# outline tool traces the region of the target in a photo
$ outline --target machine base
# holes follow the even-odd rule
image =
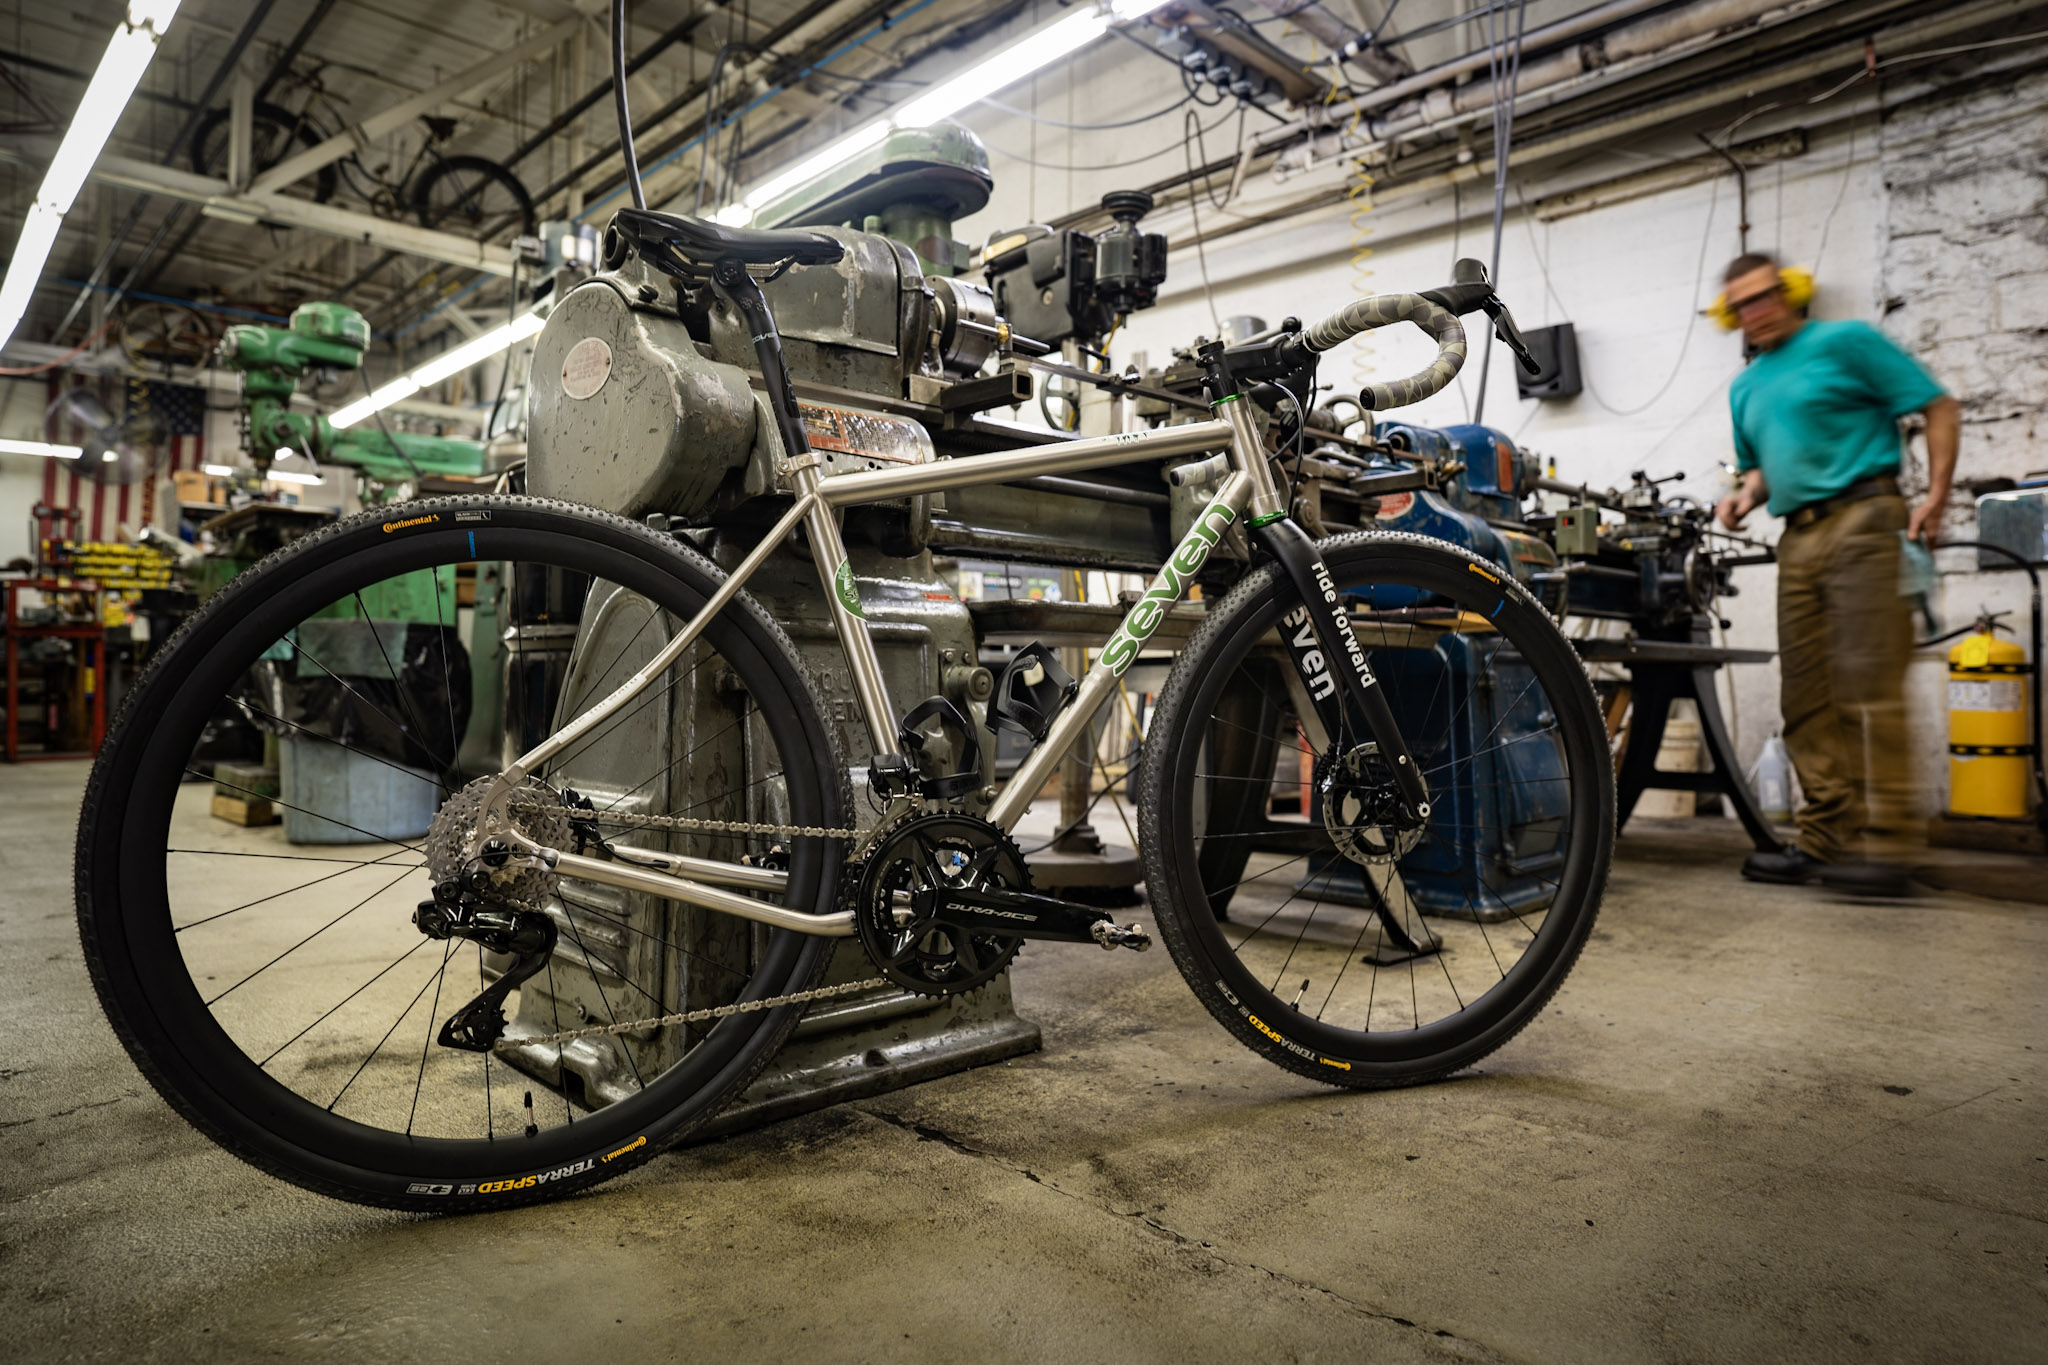
[[[805,1113],[1036,1051],[1043,1045],[1040,1027],[1013,1013],[1010,980],[1006,974],[975,990],[951,998],[914,995],[892,987],[834,1000],[808,1014],[770,1066],[731,1106],[690,1140],[702,1142],[757,1128]],[[829,982],[865,978],[872,969],[855,944],[842,945],[825,979]]]

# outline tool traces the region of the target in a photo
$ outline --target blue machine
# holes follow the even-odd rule
[[[1421,913],[1493,921],[1545,908],[1563,860],[1568,807],[1562,751],[1531,669],[1498,634],[1449,632],[1430,647],[1374,650],[1374,669],[1419,762],[1432,780],[1435,813],[1425,838],[1397,861],[1403,883]],[[1375,432],[1394,458],[1387,470],[1433,469],[1440,485],[1379,496],[1378,526],[1444,539],[1499,565],[1555,607],[1565,585],[1551,544],[1521,527],[1523,494],[1534,489],[1538,466],[1500,432],[1476,424],[1437,429],[1386,423]],[[1337,901],[1371,905],[1375,897],[1360,866],[1333,851],[1312,856],[1301,890]],[[1380,610],[1418,605],[1419,592],[1404,590],[1405,602],[1380,589],[1353,595]],[[1311,809],[1312,821],[1322,820],[1319,800]]]

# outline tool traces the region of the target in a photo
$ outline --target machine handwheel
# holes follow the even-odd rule
[[[1278,629],[1299,598],[1277,565],[1256,570],[1215,607],[1174,664],[1149,730],[1139,795],[1148,889],[1165,943],[1197,996],[1241,1041],[1280,1065],[1327,1083],[1362,1088],[1427,1082],[1473,1064],[1513,1037],[1557,990],[1592,930],[1615,838],[1613,776],[1600,715],[1582,663],[1539,603],[1499,567],[1422,536],[1369,533],[1330,538],[1319,546],[1430,793],[1431,813],[1419,828],[1398,818],[1399,804],[1362,730],[1317,749],[1296,707],[1308,707],[1308,688],[1292,689]],[[1297,788],[1298,803],[1268,801],[1279,787]],[[1299,810],[1292,819],[1267,814],[1273,804]]]
[[[308,536],[233,579],[166,645],[133,688],[90,777],[77,843],[77,908],[85,957],[109,1019],[144,1075],[197,1128],[251,1164],[313,1190],[369,1204],[443,1212],[532,1202],[627,1171],[707,1120],[750,1081],[796,1024],[802,1005],[738,1012],[729,1007],[810,989],[823,971],[833,941],[535,873],[472,870],[478,909],[469,934],[450,934],[441,893],[502,742],[518,751],[640,670],[718,585],[720,571],[685,545],[618,517],[535,498],[474,496],[384,506]],[[814,914],[833,911],[843,879],[844,841],[818,833],[777,837],[752,828],[693,833],[629,825],[623,812],[826,831],[844,826],[850,798],[836,729],[824,721],[799,656],[782,631],[743,593],[641,697],[522,787],[512,821],[535,838],[595,837],[730,861],[776,853],[788,890],[754,893]],[[712,1020],[569,1040],[558,1033],[708,1009]],[[488,743],[464,746],[474,709]],[[458,567],[477,589],[457,608]]]

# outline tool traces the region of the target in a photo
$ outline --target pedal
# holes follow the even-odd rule
[[[1024,733],[1036,743],[1043,740],[1061,710],[1071,702],[1080,685],[1061,664],[1053,651],[1036,641],[1021,648],[1008,662],[997,679],[988,710],[995,723]]]
[[[1150,935],[1142,926],[1135,923],[1120,926],[1106,919],[1091,925],[1090,936],[1105,950],[1127,948],[1140,952],[1147,950],[1153,944]]]

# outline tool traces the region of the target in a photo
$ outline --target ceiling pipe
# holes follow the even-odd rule
[[[1373,42],[1373,36],[1362,32],[1315,0],[1254,0],[1263,8],[1313,36],[1328,49],[1370,73],[1374,79],[1384,83],[1402,79],[1412,72],[1411,64]]]
[[[176,210],[133,263],[115,293],[115,300],[130,292],[145,292],[153,289],[170,266],[183,258],[191,241],[204,225],[204,216],[195,216],[176,240],[158,255],[156,249],[169,225],[181,211]],[[269,92],[286,73],[309,39],[335,5],[336,0],[320,0],[273,62],[252,96],[252,104],[261,104]],[[147,276],[137,282],[137,276],[154,255],[155,263]],[[170,154],[175,157],[179,149],[174,143]]]
[[[1524,53],[1539,53],[1550,47],[1579,38],[1644,13],[1671,4],[1671,0],[1612,0],[1525,33],[1522,44]],[[1407,78],[1356,97],[1355,106],[1360,112],[1385,107],[1452,81],[1458,77],[1487,67],[1491,49],[1482,47]],[[1347,115],[1353,102],[1346,102]]]
[[[613,77],[608,73],[503,159],[503,164],[513,167],[537,150],[612,92]],[[629,77],[676,43],[692,36],[695,30],[723,11],[716,5],[707,5],[673,26],[628,61],[625,70]]]
[[[1841,72],[1861,57],[1862,31],[1805,58],[1747,73],[1740,88],[1721,84],[1639,108],[1635,112],[1516,145],[1512,152],[1518,164],[1541,162],[1696,117],[1736,100]],[[2017,15],[2025,0],[1984,0],[1893,25],[1873,35],[1881,49],[1932,42]],[[1275,205],[1200,235],[1203,244],[1344,203],[1347,191],[1339,184]],[[1385,204],[1492,177],[1493,157],[1484,155],[1469,163],[1375,187],[1375,204]],[[1175,238],[1171,247],[1177,251],[1195,244],[1194,236]],[[1177,206],[1162,203],[1157,213]]]
[[[1615,80],[1692,55],[1685,47],[1701,52],[1740,31],[1804,18],[1845,2],[1838,0],[1702,0],[1685,8],[1615,29],[1592,41],[1523,65],[1516,87],[1517,99],[1568,94],[1578,85]],[[1253,141],[1258,152],[1293,143],[1274,165],[1281,179],[1310,168],[1318,159],[1335,155],[1357,155],[1402,137],[1442,131],[1485,114],[1492,106],[1494,92],[1489,81],[1473,81],[1460,85],[1440,85],[1378,117],[1364,117],[1355,139],[1328,127],[1313,129],[1308,118],[1267,132]],[[1349,118],[1346,106],[1331,106],[1336,115]],[[1311,133],[1308,142],[1298,140],[1304,131]]]

